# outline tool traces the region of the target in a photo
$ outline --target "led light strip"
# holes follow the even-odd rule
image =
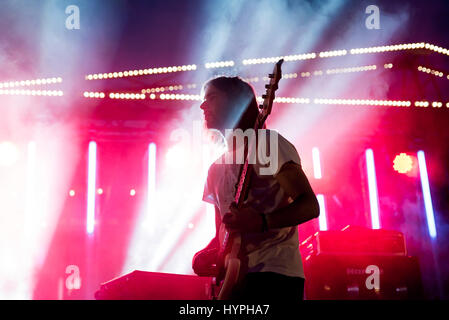
[[[113,92],[109,93],[109,98],[114,99],[129,99],[133,100],[144,99],[146,98],[145,94],[141,93],[126,93],[120,92],[122,93],[116,93]]]
[[[270,63],[274,63],[280,60],[280,59],[284,59],[284,61],[295,61],[312,59],[316,58],[316,53],[308,53],[304,54],[291,55],[274,57],[259,58],[249,59],[245,59],[241,62],[245,65],[259,64]]]
[[[59,90],[39,90],[19,89],[0,89],[0,95],[30,96],[63,96],[63,91]]]
[[[203,96],[199,95],[179,94],[160,94],[159,97],[159,99],[164,100],[192,100],[201,101]],[[152,99],[154,99],[150,97],[152,96],[149,97]]]
[[[234,61],[230,60],[231,61],[225,61],[213,62],[205,63],[205,67],[206,69],[215,68],[231,67],[235,65]]]
[[[156,93],[168,91],[174,91],[181,90],[185,88],[190,89],[196,88],[197,86],[197,84],[193,83],[192,84],[182,85],[181,84],[177,85],[172,85],[168,86],[158,87],[143,89],[140,91],[143,93]]]
[[[159,74],[188,71],[196,70],[197,66],[194,64],[190,65],[186,65],[165,67],[142,69],[125,71],[104,73],[90,74],[86,75],[85,78],[87,80],[96,80],[117,78],[146,75]]]
[[[83,93],[83,96],[87,98],[105,98],[105,93],[103,92],[87,92],[87,91]]]
[[[49,84],[62,83],[62,78],[60,77],[54,77],[52,78],[47,78],[30,80],[12,81],[0,83],[0,89],[3,88],[10,88],[22,86],[46,85]]]
[[[431,238],[436,238],[437,234],[436,230],[434,214],[432,202],[430,189],[427,169],[424,151],[420,150],[417,154],[418,158],[418,165],[419,167],[421,184],[423,195],[425,207],[429,234]]]
[[[419,71],[430,74],[440,77],[442,77],[444,76],[443,72],[442,72],[428,68],[422,66],[418,66],[418,71]],[[449,80],[449,76],[448,74],[448,78]]]
[[[374,100],[354,99],[314,99],[314,103],[317,104],[326,104],[349,105],[365,105],[388,106],[394,106],[407,107],[411,106],[411,102],[409,101],[382,100]]]

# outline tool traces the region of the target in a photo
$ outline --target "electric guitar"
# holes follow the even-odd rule
[[[213,300],[225,300],[229,299],[232,289],[238,281],[240,276],[241,262],[238,256],[241,245],[241,234],[235,231],[230,231],[226,229],[224,224],[220,225],[220,248],[216,265],[217,271],[217,276],[212,279],[211,290],[211,295]],[[258,107],[261,109],[254,125],[255,137],[251,143],[251,148],[257,147],[257,130],[262,129],[267,118],[271,112],[272,106],[275,96],[275,92],[278,88],[278,84],[282,76],[281,67],[284,60],[282,59],[276,63],[272,74],[269,74],[269,83],[265,85],[266,93],[262,96],[263,100],[263,104]],[[246,155],[245,162],[241,165],[239,179],[236,185],[236,191],[234,197],[234,203],[239,209],[242,205],[249,188],[249,173],[251,169]],[[245,151],[249,142],[245,140]],[[248,148],[248,155],[253,149]]]

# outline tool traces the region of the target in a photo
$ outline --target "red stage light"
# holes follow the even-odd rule
[[[413,161],[412,157],[411,157],[405,153],[400,153],[400,154],[396,156],[393,162],[393,166],[394,170],[398,172],[403,174],[411,172],[411,171],[413,167]]]

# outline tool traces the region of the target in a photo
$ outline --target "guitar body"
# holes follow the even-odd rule
[[[220,286],[219,293],[217,299],[220,300],[229,300],[233,288],[237,283],[239,278],[240,272],[241,263],[238,255],[240,251],[241,243],[241,235],[238,233],[230,233],[230,245],[231,251],[226,255],[225,259],[224,266],[226,270],[225,276]]]
[[[241,236],[239,232],[227,230],[223,224],[220,225],[219,240],[221,245],[217,263],[218,275],[213,279],[211,287],[212,300],[229,300],[232,290],[239,280],[241,276],[241,263],[239,256],[241,245]],[[278,83],[282,76],[281,67],[284,59],[280,59],[276,64],[273,71],[273,74],[269,74],[270,82],[266,87],[266,94],[262,96],[265,100],[260,107],[261,111],[257,118],[253,129],[257,130],[262,128],[266,119],[271,112],[272,105],[274,100],[274,94],[278,87]],[[238,183],[236,185],[236,192],[234,198],[234,203],[238,208],[242,205],[244,197],[247,193],[249,188],[249,177],[250,169],[247,157],[245,162],[241,167]],[[252,141],[250,149],[256,146],[258,141]]]

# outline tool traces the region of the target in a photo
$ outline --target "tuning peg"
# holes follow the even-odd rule
[[[270,84],[266,84],[265,87],[266,89],[270,89],[271,87],[271,85]]]
[[[267,95],[265,94],[261,96],[263,97],[261,98],[266,99],[267,97]]]
[[[269,74],[268,77],[270,78],[274,78],[274,74]]]
[[[259,109],[263,109],[265,107],[263,105],[259,105]]]

